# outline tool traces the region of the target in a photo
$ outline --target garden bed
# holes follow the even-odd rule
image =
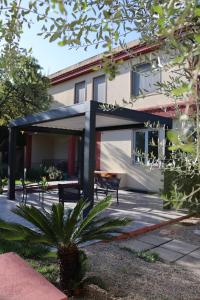
[[[131,253],[119,247],[120,243],[118,241],[106,244],[98,244],[87,247],[87,253],[91,262],[91,271],[87,274],[91,276],[95,275],[100,277],[104,284],[104,289],[108,291],[110,296],[121,299],[177,299],[200,299],[200,278],[189,271],[175,264],[168,264],[158,261],[154,263],[149,263],[138,257],[133,253]]]
[[[200,277],[179,265],[173,264],[168,264],[158,260],[153,263],[148,262],[141,258],[135,253],[126,250],[120,247],[121,241],[106,243],[100,243],[88,246],[85,249],[89,259],[89,266],[87,276],[94,279],[88,281],[88,285],[85,296],[73,297],[69,300],[85,299],[90,300],[94,299],[97,300],[118,300],[116,299],[131,300],[133,299],[138,300],[153,299],[164,300],[168,299],[173,300],[186,300],[191,299],[196,300],[200,299]],[[20,247],[16,244],[14,249],[27,258],[29,263],[38,271],[44,275],[48,280],[58,287],[58,279],[59,269],[56,259],[44,259],[40,257],[41,251],[32,248]],[[177,224],[166,226],[153,232],[163,236],[167,236],[195,244],[200,245],[200,236],[194,233],[194,230],[200,230],[200,219],[191,218]],[[11,252],[10,245],[1,243],[1,252],[7,249]],[[37,259],[30,259],[30,258],[38,255]]]

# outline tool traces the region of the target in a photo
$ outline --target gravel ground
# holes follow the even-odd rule
[[[91,269],[88,275],[98,275],[103,281],[105,289],[112,295],[118,299],[129,300],[133,299],[138,300],[150,299],[167,300],[200,300],[200,278],[189,271],[175,264],[167,264],[158,261],[154,263],[148,263],[129,252],[120,248],[120,242],[111,242],[113,243],[91,245],[87,247],[86,251],[89,257],[91,264]]]

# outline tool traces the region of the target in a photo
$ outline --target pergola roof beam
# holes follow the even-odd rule
[[[21,131],[37,133],[45,133],[58,134],[69,135],[82,136],[83,132],[83,131],[78,130],[66,129],[55,128],[49,127],[31,126],[28,126],[24,127],[20,127],[20,129]]]
[[[34,125],[47,122],[50,121],[54,121],[72,117],[79,116],[84,114],[86,110],[86,103],[82,103],[84,104],[76,104],[71,106],[63,107],[58,108],[43,112],[18,118],[14,120],[13,120],[9,123],[10,127],[18,126],[17,127],[23,126]]]

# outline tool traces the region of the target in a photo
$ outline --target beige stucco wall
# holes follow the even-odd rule
[[[133,164],[132,159],[132,130],[125,130],[121,131],[113,131],[103,132],[101,138],[101,170],[113,171],[121,173],[122,183],[121,181],[122,186],[134,189],[153,191],[158,192],[163,186],[163,177],[160,170],[155,166],[152,170],[148,167]],[[125,105],[123,101],[124,100],[128,102],[131,100],[131,73],[132,65],[136,65],[139,63],[145,62],[147,56],[140,56],[124,62],[119,67],[118,73],[115,79],[111,81],[106,76],[106,87],[107,103],[116,103],[120,105]],[[74,89],[77,82],[86,81],[86,100],[88,101],[92,99],[93,87],[93,78],[103,74],[103,70],[99,70],[51,87],[48,92],[54,97],[54,102],[53,107],[56,107],[74,104]],[[53,158],[57,157],[60,158],[65,154],[66,156],[67,143],[66,139],[61,141],[58,136],[53,140],[52,138],[47,141],[41,138],[35,138],[35,145],[33,148],[33,161],[36,161],[39,157],[43,159],[43,155]],[[158,106],[161,107],[173,102],[161,93],[154,94],[148,95],[144,98],[140,96],[136,101],[132,101],[133,105],[128,107],[140,110]],[[170,72],[162,70],[161,77],[163,82],[169,79]],[[165,57],[161,52],[154,55],[156,56]],[[44,145],[45,154],[40,150]],[[150,53],[149,58],[152,58]]]
[[[85,75],[79,76],[79,77],[57,85],[53,86],[49,89],[49,93],[53,96],[54,100],[54,102],[52,106],[53,108],[66,105],[70,105],[74,104],[74,92],[75,84],[79,82],[84,81],[86,82],[86,99],[87,101],[92,100],[93,88],[92,90],[93,82],[93,78],[101,75],[104,74],[103,71],[99,70]]]
[[[106,89],[107,103],[111,103],[114,104],[115,102],[120,105],[125,105],[123,101],[125,99],[128,103],[131,99],[131,70],[133,65],[147,61],[147,57],[143,55],[124,62],[119,66],[118,73],[115,79],[111,81],[106,76]],[[48,92],[54,97],[54,102],[52,106],[55,107],[66,105],[72,105],[74,102],[74,87],[77,82],[86,81],[86,100],[92,100],[93,94],[92,88],[93,82],[93,77],[99,76],[103,74],[103,70],[99,70],[88,74],[80,76],[79,77],[51,87]],[[154,94],[148,95],[144,98],[140,96],[137,100],[132,101],[133,105],[129,107],[131,107],[134,109],[145,109],[149,107],[159,106],[161,107],[167,104],[173,102],[161,93]],[[162,70],[161,75],[162,81],[165,81],[169,79],[170,72]],[[165,57],[161,52],[157,54],[160,57]],[[148,56],[151,60],[152,56],[152,54]],[[156,53],[154,55],[156,58]]]
[[[67,160],[68,155],[67,146],[67,137],[65,136],[60,135],[44,134],[37,134],[32,136],[32,166],[36,166],[40,164],[44,159],[56,159]]]
[[[133,130],[122,130],[120,131],[111,131],[103,132],[101,136],[101,170],[123,173],[118,176],[122,178],[122,186],[127,188],[148,191],[159,192],[163,187],[163,177],[161,171],[158,167],[154,167],[151,171],[149,167],[133,164],[132,159],[132,150]]]

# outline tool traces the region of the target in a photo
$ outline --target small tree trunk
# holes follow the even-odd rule
[[[72,244],[73,245],[71,245],[67,247],[60,247],[58,250],[57,255],[60,262],[60,285],[62,290],[69,295],[72,294],[78,279],[80,270],[79,253],[77,246]]]

